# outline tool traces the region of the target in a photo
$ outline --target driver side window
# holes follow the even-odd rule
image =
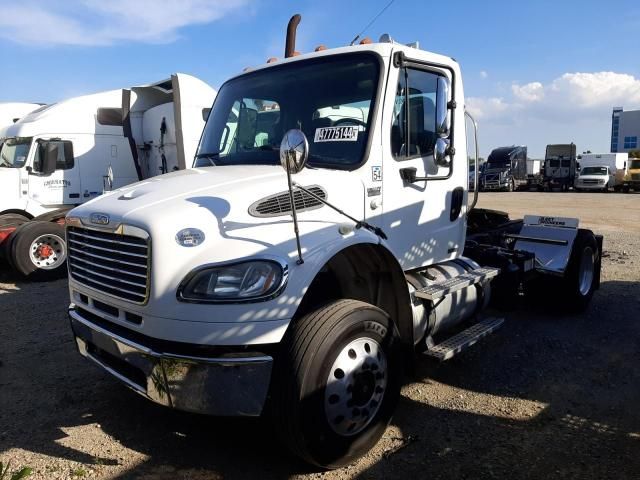
[[[408,68],[404,68],[400,72],[393,115],[393,122],[391,130],[391,147],[394,158],[401,160],[432,155],[437,136],[435,132],[436,118],[436,111],[435,104],[437,88],[437,75],[430,72]]]

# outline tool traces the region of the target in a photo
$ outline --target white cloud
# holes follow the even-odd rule
[[[486,79],[488,77],[488,73],[486,71],[482,70],[481,72],[480,70],[480,76],[482,79]]]
[[[532,82],[522,86],[516,84],[512,85],[512,92],[515,98],[521,101],[526,102],[532,102],[541,101],[544,97],[544,89],[543,85],[539,82]]]
[[[124,41],[132,41],[152,43],[169,43],[178,38],[180,29],[189,25],[210,23],[221,18],[233,10],[245,5],[248,0],[137,0],[133,2],[125,0],[28,0],[21,2],[10,0],[0,0],[0,37],[21,44],[42,46],[65,45],[83,45],[87,46],[108,45]]]
[[[510,93],[500,97],[470,97],[466,99],[468,109],[480,122],[481,131],[484,135],[482,150],[484,155],[497,146],[513,144],[529,144],[531,155],[542,156],[546,143],[560,143],[574,141],[580,150],[608,151],[611,125],[611,109],[615,106],[623,106],[627,109],[640,108],[640,79],[631,75],[613,72],[566,73],[547,83],[537,81],[524,84],[512,84]]]

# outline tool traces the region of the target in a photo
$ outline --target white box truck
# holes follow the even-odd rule
[[[366,453],[382,435],[397,405],[405,367],[421,352],[444,361],[499,327],[503,319],[481,316],[489,297],[513,294],[521,287],[536,298],[560,297],[563,308],[584,310],[599,284],[602,237],[578,227],[578,219],[528,216],[518,222],[499,212],[473,209],[478,195],[468,196],[468,155],[478,160],[474,123],[466,112],[461,72],[454,59],[393,42],[387,34],[380,40],[293,56],[296,15],[289,24],[285,59],[260,66],[228,80],[218,91],[198,149],[198,167],[121,188],[75,208],[68,214],[70,321],[79,353],[147,399],[173,408],[215,415],[260,415],[267,410],[283,443],[307,462],[329,469],[348,464]],[[361,113],[330,118],[320,113],[333,106],[353,107]]]
[[[628,162],[628,153],[589,153],[578,156],[578,161],[580,165],[579,175],[575,178],[574,188],[578,191],[582,190],[607,192],[611,189],[617,192],[622,190]]]
[[[171,171],[190,167],[215,91],[201,80],[186,74],[174,74],[168,79],[153,84],[77,97],[41,108],[25,116],[5,130],[5,138],[0,153],[0,248],[9,264],[22,275],[33,278],[55,276],[66,273],[65,261],[67,252],[63,226],[65,215],[71,208],[98,196],[106,191]]]

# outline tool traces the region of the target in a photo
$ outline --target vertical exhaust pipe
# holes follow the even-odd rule
[[[301,20],[301,14],[296,14],[292,16],[288,23],[286,35],[285,51],[284,58],[292,57],[295,51],[296,31],[297,27]]]

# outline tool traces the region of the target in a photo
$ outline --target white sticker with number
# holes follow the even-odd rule
[[[349,141],[357,141],[358,133],[358,126],[340,126],[338,127],[328,127],[318,128],[315,130],[314,141],[315,143],[324,142]]]

